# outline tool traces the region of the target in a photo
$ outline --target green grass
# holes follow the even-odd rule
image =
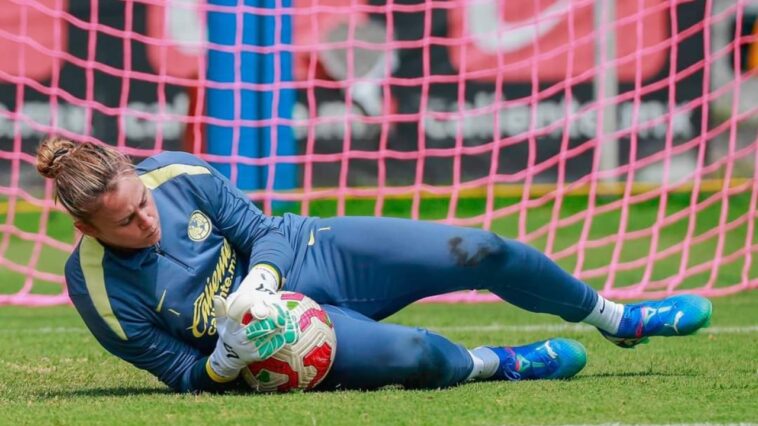
[[[511,383],[498,382],[474,383],[444,390],[416,391],[388,389],[372,392],[349,391],[276,395],[176,395],[147,373],[134,368],[105,352],[88,332],[71,307],[40,308],[0,307],[0,424],[165,423],[192,424],[476,424],[695,423],[758,422],[758,291],[715,299],[712,328],[689,338],[660,338],[634,350],[617,349],[588,327],[553,329],[564,323],[552,317],[526,313],[506,304],[466,305],[413,305],[387,321],[432,328],[469,347],[484,344],[519,344],[556,335],[577,338],[588,348],[589,364],[575,379],[567,381]],[[755,221],[747,196],[733,196],[723,205],[720,201],[696,215],[694,236],[718,225],[723,206],[727,222],[746,216]],[[649,228],[656,223],[659,205],[656,201],[630,205],[627,231]],[[617,210],[593,217],[588,228],[590,239],[619,234],[621,213]],[[651,248],[650,237],[621,240],[621,261],[643,258]],[[658,251],[683,241],[689,223],[686,219],[661,228]],[[74,237],[69,219],[56,213],[47,222],[47,235],[70,244]],[[9,249],[0,255],[21,265],[29,261],[34,243],[11,236]],[[745,257],[717,268],[716,285],[723,286],[740,282]],[[61,274],[67,253],[45,247],[37,267],[42,270]],[[691,247],[688,267],[713,258],[720,241],[716,237]],[[553,221],[553,204],[529,209],[526,219],[527,233]],[[554,251],[570,246],[580,238],[585,221],[558,229]],[[725,233],[722,243],[725,255],[745,246],[747,222]],[[422,200],[421,219],[444,219],[448,213],[448,200]],[[0,294],[15,293],[25,281],[22,275],[0,267]],[[672,276],[680,267],[681,253],[654,263],[652,279]],[[610,261],[615,244],[586,252],[585,268],[605,266]],[[516,213],[493,222],[492,229],[505,237],[518,237],[519,217]],[[412,205],[410,200],[387,200],[381,212],[384,216],[409,217]],[[37,213],[18,213],[10,224],[27,232],[37,233],[41,223]],[[569,196],[558,211],[558,217],[565,218],[587,209],[587,198]],[[484,200],[461,199],[454,213],[456,217],[472,217],[484,210]],[[346,214],[373,215],[375,202],[350,200],[346,205]],[[639,281],[645,267],[618,272],[614,285],[625,286]],[[673,195],[666,205],[666,216],[689,207],[689,195]],[[312,215],[331,216],[337,211],[336,202],[316,202],[309,207]],[[683,288],[701,287],[708,279],[709,272],[691,277],[682,284]],[[35,293],[58,293],[60,285],[35,281]],[[577,262],[576,256],[568,256],[558,262],[571,271]],[[515,204],[519,199],[496,199],[495,209]],[[758,262],[748,265],[749,277],[758,277]],[[529,242],[542,250],[546,246],[545,236]],[[600,205],[617,201],[611,197],[598,199]],[[588,281],[598,288],[605,277]],[[0,223],[10,222],[0,214]]]
[[[653,200],[633,204],[625,207],[628,216],[626,228],[621,227],[622,208],[617,208],[559,228],[555,234],[554,253],[573,245],[580,240],[585,227],[590,240],[617,235],[626,236],[597,248],[586,248],[582,270],[605,267],[612,261],[615,247],[619,247],[619,262],[627,262],[646,258],[651,251],[652,240],[651,236],[633,237],[630,232],[652,228],[658,221],[659,201]],[[718,226],[722,218],[725,224],[744,220],[725,232],[688,247],[685,267],[689,268],[715,258],[720,243],[723,257],[745,248],[750,219],[754,228],[751,245],[758,245],[758,217],[751,213],[749,193],[730,196],[724,203],[717,197],[716,202],[696,214],[692,222],[692,237],[697,237]],[[558,218],[568,218],[588,210],[588,197],[566,197],[555,213],[553,203],[529,209],[524,220],[527,233],[531,233]],[[685,214],[682,219],[659,228],[656,253],[682,242],[687,234],[691,219]],[[718,265],[715,271],[715,287],[724,287],[740,282],[746,257],[742,255],[730,263]],[[681,249],[651,265],[651,280],[664,280],[677,274],[683,261]],[[71,244],[74,239],[72,223],[63,213],[53,213],[47,223],[47,236]],[[0,254],[15,263],[23,265],[29,263],[35,244],[12,235],[9,242],[12,248]],[[61,274],[67,253],[44,245],[37,270]],[[449,199],[423,199],[420,204],[420,218],[426,220],[441,220],[448,216]],[[490,229],[505,237],[518,238],[520,216],[517,212],[494,220]],[[614,278],[614,287],[624,287],[640,282],[648,266],[646,261],[642,266],[619,270]],[[0,267],[0,294],[15,293],[24,284],[25,276]],[[475,217],[485,210],[485,199],[460,199],[454,213],[455,218]],[[381,211],[382,215],[393,217],[411,217],[412,200],[386,200]],[[36,233],[40,228],[40,217],[38,213],[18,213],[9,224],[25,232]],[[663,216],[668,217],[690,208],[691,202],[689,194],[670,194]],[[375,200],[347,200],[345,210],[347,215],[374,215]],[[333,201],[311,202],[309,209],[311,215],[327,217],[337,213],[337,203]],[[679,289],[700,288],[710,279],[711,268],[704,272],[686,278]],[[577,254],[557,258],[558,263],[568,271],[574,271],[578,262]],[[45,294],[59,292],[59,286],[36,281],[33,292]],[[511,198],[498,198],[494,200],[494,209],[516,205],[522,200]],[[547,236],[529,239],[530,244],[541,250],[546,248]],[[619,197],[597,197],[596,207],[619,201]],[[603,276],[585,279],[594,287],[601,288],[607,277]],[[758,277],[758,262],[752,262],[748,267],[748,275],[752,278]],[[290,211],[301,211],[297,203],[289,203]],[[703,193],[696,202],[701,203],[712,195]],[[8,222],[8,218],[0,213],[0,223]]]
[[[371,392],[346,391],[276,395],[174,395],[146,372],[140,371],[106,353],[87,332],[74,310],[67,307],[37,309],[1,307],[3,343],[0,354],[0,424],[83,424],[87,423],[258,424],[264,425],[359,424],[575,424],[598,423],[726,423],[758,421],[758,337],[757,324],[758,292],[715,299],[712,329],[687,338],[658,338],[634,350],[617,349],[588,327],[570,327],[558,333],[545,329],[517,329],[524,325],[558,326],[563,323],[553,317],[525,313],[505,304],[467,305],[413,305],[387,321],[432,328],[467,346],[498,343],[524,343],[558,334],[580,340],[589,350],[588,366],[574,379],[565,381],[472,383],[444,390],[414,391],[387,389]],[[471,331],[480,326],[490,326],[487,331]]]

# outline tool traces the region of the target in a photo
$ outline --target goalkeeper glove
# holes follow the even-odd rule
[[[213,300],[218,334],[217,345],[208,362],[211,370],[216,374],[215,380],[223,382],[232,380],[238,376],[239,372],[249,364],[267,359],[276,353],[286,344],[294,343],[298,336],[297,320],[284,308],[276,297],[265,292],[249,291],[243,293],[235,292],[226,299],[216,295]],[[247,312],[251,313],[250,319],[244,318]],[[242,324],[243,319],[250,322]]]

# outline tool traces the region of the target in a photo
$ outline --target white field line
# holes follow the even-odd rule
[[[490,324],[492,325],[472,326],[452,326],[428,327],[429,329],[441,332],[465,332],[469,333],[504,332],[540,332],[544,331],[551,332],[561,331],[582,332],[596,332],[595,327],[583,324],[547,324],[525,325],[512,325]],[[699,332],[703,334],[735,334],[754,333],[758,332],[758,325],[751,325],[749,326],[714,326],[706,328]]]
[[[702,422],[700,423],[653,423],[611,423],[589,424],[577,424],[561,425],[564,426],[758,426],[758,424],[754,423],[714,423]]]
[[[586,332],[596,332],[595,328],[591,326],[580,324],[547,324],[525,325],[506,325],[493,324],[477,326],[473,325],[469,326],[431,326],[426,328],[434,331],[442,333],[464,332],[469,333],[481,333],[504,332],[518,333],[535,332],[559,332],[564,331],[585,333]],[[26,328],[18,327],[16,328],[4,328],[0,329],[0,334],[18,334],[22,333],[41,334],[65,334],[90,333],[85,327],[34,327]],[[699,332],[702,334],[743,334],[758,333],[758,325],[752,325],[748,326],[715,326],[704,329]]]
[[[561,425],[564,426],[758,426],[756,423],[711,423],[704,422],[700,423],[670,423],[656,424],[634,423],[612,423],[590,424],[579,424]]]

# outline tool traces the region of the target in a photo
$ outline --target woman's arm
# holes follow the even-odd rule
[[[165,152],[142,162],[138,168],[142,173],[143,181],[152,182],[156,186],[173,179],[185,191],[193,192],[197,201],[201,204],[201,209],[228,240],[237,251],[249,258],[249,269],[262,264],[269,265],[274,272],[279,285],[290,270],[294,255],[290,242],[278,226],[279,220],[266,215],[253,204],[251,200],[227,179],[206,162],[188,153],[172,152]]]
[[[88,295],[72,295],[71,298],[85,323],[100,344],[111,353],[141,369],[148,371],[174,390],[182,392],[213,391],[218,392],[239,386],[232,380],[222,378],[211,369],[208,362],[209,357],[202,354],[196,349],[167,334],[153,325],[124,324],[124,333],[119,335],[108,325],[94,307]]]
[[[216,195],[209,198],[209,202],[216,225],[237,249],[250,255],[250,269],[261,264],[270,265],[274,270],[279,285],[291,268],[294,256],[294,252],[288,239],[272,218],[265,215],[240,191],[236,188],[224,177],[214,171],[212,177],[208,177],[211,194]]]

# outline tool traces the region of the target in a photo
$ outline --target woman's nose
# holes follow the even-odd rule
[[[154,219],[152,216],[148,215],[146,211],[142,210],[138,213],[140,229],[145,230],[150,229],[154,224]]]

